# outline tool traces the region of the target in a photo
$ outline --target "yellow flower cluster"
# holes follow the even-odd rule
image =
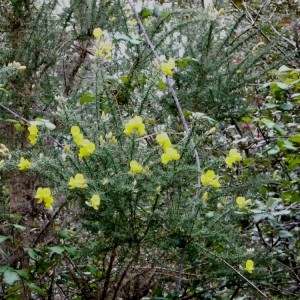
[[[92,207],[96,210],[98,210],[98,209],[100,205],[101,200],[99,196],[100,195],[94,194],[90,200],[90,202],[85,202],[88,206]]]
[[[51,209],[52,205],[53,201],[54,201],[52,196],[51,195],[51,190],[48,188],[43,188],[39,187],[34,198],[38,199],[38,203],[40,203],[44,201],[45,208],[49,209],[50,207]]]
[[[142,165],[139,164],[136,160],[132,160],[130,163],[130,171],[128,173],[129,176],[134,176],[132,175],[141,173],[145,174],[149,174],[149,168],[147,164],[143,169]]]
[[[25,159],[23,158],[25,157],[21,157],[20,159],[20,163],[18,165],[19,170],[24,170],[28,168],[30,168],[31,164],[29,160]]]
[[[106,141],[105,139],[106,137],[106,139],[107,139],[110,144],[117,144],[117,140],[115,136],[113,135],[111,131],[105,136],[105,138],[104,137],[101,135],[99,139],[101,145],[104,145]]]
[[[0,155],[9,155],[10,153],[9,149],[3,144],[0,144]]]
[[[36,125],[32,125],[28,127],[29,135],[28,137],[31,145],[34,145],[36,143],[37,139],[38,129]]]
[[[82,134],[80,132],[80,128],[77,126],[72,126],[71,131],[72,136],[76,144],[80,147],[79,154],[79,158],[83,158],[83,157],[91,155],[95,150],[95,144],[91,142],[87,139],[84,139]]]
[[[111,58],[111,52],[112,48],[110,43],[106,41],[107,42],[100,42],[100,40],[103,34],[103,32],[100,28],[96,28],[93,30],[93,34],[94,36],[97,40],[96,44],[94,48],[95,53],[96,57],[101,57],[105,56],[104,58],[108,60],[109,59]]]
[[[175,60],[172,58],[171,57],[168,61],[161,64],[161,69],[163,73],[168,75],[171,76],[173,75],[173,70],[175,67]]]
[[[246,200],[244,197],[237,197],[236,200],[236,204],[240,207],[238,208],[242,208],[250,204],[251,203],[251,199]]]
[[[251,260],[247,260],[246,265],[246,269],[251,275],[254,270],[254,262]]]
[[[203,186],[208,185],[210,185],[215,188],[220,188],[221,186],[218,180],[220,179],[216,176],[214,171],[212,170],[208,170],[206,173],[201,176],[201,182]]]
[[[83,175],[79,173],[75,175],[75,178],[73,177],[70,178],[69,184],[68,184],[70,189],[79,188],[80,188],[84,189],[88,187],[86,181],[86,180]]]
[[[141,117],[137,116],[128,121],[125,125],[125,127],[124,134],[129,135],[135,130],[139,133],[140,136],[146,135],[145,126]]]
[[[142,172],[143,168],[136,160],[134,160],[130,162],[130,168],[133,173],[137,173],[138,174]]]
[[[167,164],[169,161],[174,160],[178,160],[180,157],[180,155],[177,150],[173,148],[170,140],[167,134],[168,133],[161,133],[156,136],[156,139],[160,146],[164,149],[164,153],[161,155],[161,159],[163,164]]]
[[[202,198],[204,202],[205,203],[206,203],[209,197],[209,193],[207,191],[203,194]]]
[[[233,164],[233,163],[238,162],[240,162],[242,159],[242,157],[240,153],[235,149],[231,149],[229,152],[228,156],[226,157],[225,161],[228,167],[231,168]]]

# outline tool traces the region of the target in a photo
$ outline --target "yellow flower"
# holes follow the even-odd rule
[[[207,201],[209,197],[209,196],[208,192],[205,192],[202,197],[203,201],[206,202],[207,202]]]
[[[48,188],[43,188],[39,187],[34,198],[38,199],[38,203],[40,203],[44,201],[45,208],[49,209],[50,207],[51,209],[51,205],[54,201],[52,196],[51,195],[51,190]]]
[[[206,173],[201,176],[201,182],[203,186],[206,185],[210,185],[215,188],[220,188],[221,186],[218,180],[218,176],[217,178],[213,170],[208,170]]]
[[[134,160],[130,162],[130,167],[132,172],[137,173],[141,173],[143,169],[141,165],[140,166],[136,160]]]
[[[240,153],[235,149],[231,149],[229,152],[228,156],[226,157],[225,161],[228,167],[231,168],[233,163],[238,162],[240,162],[242,159],[242,157]]]
[[[73,138],[75,142],[78,146],[81,146],[84,139],[82,134],[80,132],[80,128],[77,126],[72,126],[71,129],[71,133]]]
[[[104,57],[106,60],[110,60],[112,56],[110,51],[109,53],[108,51],[108,54]]]
[[[105,140],[101,134],[99,140],[101,145],[103,145],[105,142]]]
[[[246,265],[246,269],[251,275],[254,269],[254,262],[251,260],[247,260]]]
[[[99,196],[95,194],[94,194],[91,199],[90,201],[92,206],[95,210],[99,210],[98,209],[100,205],[100,201],[101,201]]]
[[[30,144],[34,145],[36,143],[37,139],[38,129],[36,125],[32,125],[28,127],[29,135],[28,137],[30,141]]]
[[[173,72],[172,71],[175,67],[175,60],[172,58],[171,58],[166,62],[162,63],[161,68],[162,72],[165,74],[172,76]]]
[[[112,49],[111,44],[108,42],[103,42],[105,43],[100,43],[100,44],[94,47],[94,49],[96,57],[102,57],[106,52],[108,57],[108,58],[105,59],[109,59],[111,56],[111,52],[110,52]]]
[[[136,19],[132,19],[131,22],[131,23],[133,26],[137,25],[137,20]]]
[[[25,157],[21,157],[20,162],[18,165],[19,169],[19,170],[23,170],[29,168],[30,168],[31,164],[29,160],[25,159],[23,158]]]
[[[110,22],[114,23],[116,21],[116,17],[112,17],[111,19],[110,17]]]
[[[79,134],[80,132],[80,128],[77,126],[72,126],[71,129],[71,133],[73,137]]]
[[[107,185],[109,182],[110,181],[106,178],[102,181],[102,185]]]
[[[70,151],[70,147],[66,144],[64,147],[64,151],[67,153],[71,152]]]
[[[96,39],[100,39],[103,34],[103,32],[100,28],[96,28],[93,30],[93,34]]]
[[[102,44],[101,47],[103,51],[104,52],[108,53],[109,52],[113,49],[112,48],[110,44],[108,43],[110,42],[106,42]]]
[[[83,189],[87,188],[86,180],[85,179],[83,175],[84,174],[77,174],[76,173],[75,178],[71,177],[69,183],[69,185],[68,183],[70,189],[79,188],[83,188]]]
[[[37,138],[37,137],[33,135],[29,135],[28,137],[31,145],[32,145],[36,144]]]
[[[103,52],[102,49],[96,47],[94,48],[95,54],[95,56],[101,58],[103,56]]]
[[[225,9],[223,8],[221,8],[218,13],[220,14],[218,15],[222,15],[225,11]]]
[[[209,134],[214,134],[216,131],[216,127],[212,127],[209,131]]]
[[[171,142],[167,134],[168,133],[161,133],[156,136],[156,139],[160,146],[162,146],[164,150],[165,150],[171,146]]]
[[[29,130],[30,135],[37,135],[38,131],[38,129],[36,125],[32,125],[28,127],[28,132]]]
[[[27,70],[26,69],[27,67],[25,65],[21,65],[18,69],[21,71]]]
[[[163,164],[167,164],[170,160],[178,160],[180,158],[180,154],[178,154],[177,150],[171,147],[169,147],[165,149],[165,154],[164,152],[161,156],[161,159]]]
[[[145,127],[145,125],[144,125],[141,117],[137,116],[128,121],[125,125],[125,130],[122,132],[127,135],[131,134],[134,130],[137,130],[139,134],[140,135],[142,136],[146,134]]]
[[[117,140],[114,135],[110,140],[110,143],[113,144],[117,144]]]
[[[251,199],[246,200],[244,197],[237,197],[236,200],[236,204],[240,207],[238,208],[242,208],[250,204],[251,203]]]
[[[79,153],[79,158],[83,158],[83,157],[91,155],[95,150],[95,144],[91,142],[87,139],[84,139],[81,143],[81,147]]]

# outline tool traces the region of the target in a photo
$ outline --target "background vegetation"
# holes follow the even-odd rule
[[[299,46],[299,4],[291,1],[218,1],[205,8],[202,1],[165,1],[151,2],[72,0],[66,6],[57,1],[2,0],[0,6],[0,175],[1,179],[0,202],[0,299],[300,299],[299,200],[300,89]]]

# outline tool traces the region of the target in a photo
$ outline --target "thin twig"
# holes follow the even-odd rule
[[[138,14],[132,1],[133,0],[127,0],[127,1],[131,8],[139,25],[142,32],[144,36],[146,41],[154,55],[159,65],[161,65],[161,61],[159,56],[155,49],[155,47],[151,41],[150,40],[148,35]],[[181,119],[182,123],[187,134],[188,135],[190,131],[182,110],[181,105],[171,82],[170,78],[166,74],[166,79],[168,87],[171,93],[175,103]],[[192,138],[191,138],[190,142],[192,147],[193,147],[196,161],[197,168],[199,173],[196,197],[198,197],[200,193],[201,186],[200,175],[201,167],[199,155],[196,149],[195,148],[195,144]]]
[[[133,12],[146,41],[154,55],[159,65],[161,66],[161,61],[159,56],[155,49],[155,47],[151,41],[136,10],[132,0],[127,0],[127,1],[131,8]],[[186,134],[189,135],[190,131],[189,127],[184,116],[182,108],[176,93],[171,82],[170,78],[166,75],[166,79],[169,90],[171,93],[177,108],[180,118],[185,130]],[[191,137],[190,143],[194,151],[198,173],[198,180],[197,187],[196,198],[198,198],[200,193],[201,185],[200,175],[201,167],[199,155],[196,149],[195,144]],[[180,267],[178,275],[177,290],[179,290],[181,286],[182,270],[184,262],[185,256],[185,252],[184,249],[181,258]],[[194,202],[193,213],[195,206]]]
[[[15,116],[15,117],[20,119],[27,123],[29,123],[29,121],[21,116],[14,112],[4,105],[0,103],[0,105],[1,107],[9,112]]]
[[[182,278],[183,266],[185,258],[185,250],[183,247],[182,252],[180,263],[180,268],[178,274],[178,279],[176,287],[176,291],[180,291],[181,289],[181,282]]]
[[[228,267],[232,270],[242,278],[253,288],[261,295],[266,299],[271,299],[264,293],[254,284],[242,274],[226,261],[225,260],[214,253],[211,252],[206,249],[210,254],[216,257],[220,260]]]

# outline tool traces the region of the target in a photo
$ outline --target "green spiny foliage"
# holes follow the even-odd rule
[[[1,125],[11,138],[1,171],[1,178],[9,190],[9,196],[1,192],[1,201],[12,214],[3,217],[4,228],[0,230],[4,259],[0,270],[5,284],[1,292],[7,299],[55,296],[77,299],[140,299],[144,296],[155,296],[175,300],[179,293],[184,297],[204,298],[229,297],[234,294],[249,297],[249,280],[264,292],[276,294],[276,290],[265,286],[280,282],[284,287],[286,275],[294,281],[293,272],[281,274],[282,263],[287,266],[285,244],[279,240],[290,238],[285,219],[290,212],[267,190],[271,183],[274,165],[265,165],[267,158],[262,150],[259,157],[244,140],[238,123],[227,126],[227,119],[239,120],[247,114],[247,120],[256,122],[259,129],[267,132],[271,125],[256,110],[246,111],[249,84],[260,78],[272,67],[268,60],[263,70],[254,73],[269,49],[241,50],[243,44],[252,43],[256,32],[247,32],[237,38],[235,30],[244,24],[242,16],[225,30],[210,12],[184,10],[170,11],[145,9],[140,14],[157,51],[169,58],[175,57],[174,86],[185,111],[190,132],[185,132],[175,110],[161,70],[153,65],[153,55],[133,19],[133,15],[123,2],[72,1],[70,6],[60,13],[54,12],[57,2],[44,3],[38,7],[7,1],[10,12],[26,20],[24,28],[7,14],[1,26],[9,31],[7,48],[3,48],[2,74],[6,74],[7,63],[17,60],[28,67],[25,72],[10,66],[10,77],[1,76],[3,83],[2,118],[12,118]],[[174,148],[180,153],[180,158],[165,165],[161,163],[162,148],[156,141],[157,133],[167,132]],[[95,145],[95,151],[80,160],[78,156],[83,147],[71,133],[72,126],[78,126],[84,138]],[[147,132],[146,136],[124,134],[125,124],[135,116],[141,116]],[[39,187],[50,188],[54,198],[53,211],[44,210],[43,203],[38,204],[35,196]],[[198,176],[206,176],[208,170],[214,170],[221,187],[217,188],[203,184],[199,192],[197,186]],[[243,155],[243,161],[236,160],[232,168],[227,167],[224,160],[230,148],[237,148]],[[106,42],[113,46],[112,58],[96,57],[98,42]],[[38,124],[37,144],[31,145],[28,141],[28,129],[34,119]],[[82,173],[88,186],[73,188],[72,179]],[[27,170],[18,170],[21,156],[30,159],[31,165]],[[91,35],[95,26],[107,30],[99,41]],[[142,173],[134,173],[129,165],[135,159],[143,168]],[[196,168],[192,138],[201,159],[200,169]],[[253,274],[245,270],[247,259],[255,262]],[[253,200],[242,206],[237,206],[236,197]],[[101,197],[100,204],[91,202],[95,194]],[[179,57],[178,50],[183,49],[185,58]],[[252,130],[253,146],[258,145]],[[216,132],[210,128],[215,125],[219,128]],[[20,26],[12,30],[14,23]],[[222,121],[217,126],[215,120]],[[235,137],[237,131],[242,135]]]

